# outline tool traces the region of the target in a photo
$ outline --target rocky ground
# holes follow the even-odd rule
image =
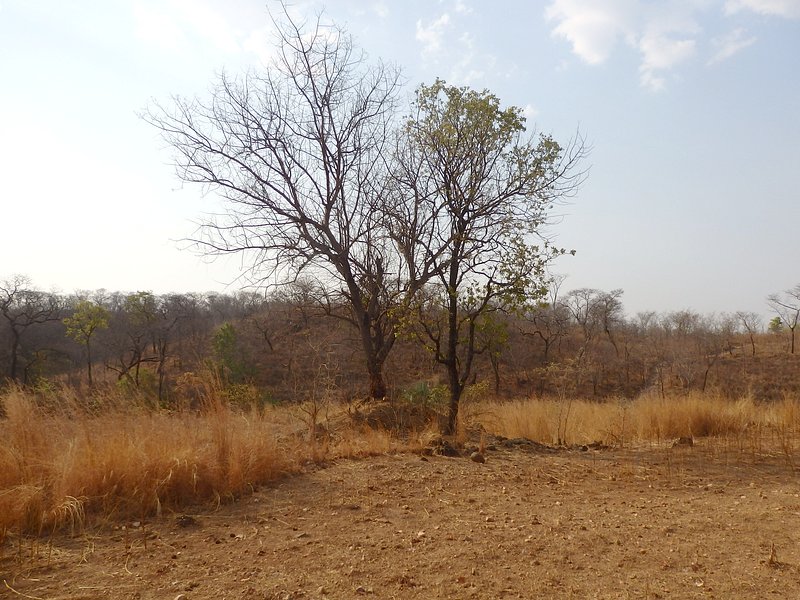
[[[0,597],[56,599],[170,599],[483,598],[800,598],[800,481],[784,453],[744,448],[737,441],[708,440],[689,445],[618,450],[582,448],[558,451],[531,444],[498,444],[486,452],[485,464],[462,457],[403,455],[341,461],[283,480],[233,504],[141,522],[99,527],[78,536],[7,540],[0,563]]]

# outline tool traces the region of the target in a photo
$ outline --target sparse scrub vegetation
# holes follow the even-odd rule
[[[309,427],[309,407],[270,405],[244,408],[229,401],[217,378],[206,381],[199,409],[165,410],[109,396],[108,402],[86,405],[69,389],[42,395],[13,386],[1,395],[5,417],[0,423],[0,433],[5,442],[0,453],[0,530],[40,534],[62,529],[79,531],[86,521],[140,519],[180,510],[191,505],[225,503],[283,476],[299,472],[305,464],[345,457],[362,457],[393,452],[417,451],[436,437],[437,415],[411,399],[402,404],[365,407],[354,414],[351,407],[331,401],[323,413],[314,413],[315,426]],[[477,442],[476,434],[526,439],[550,445],[560,442],[572,447],[591,443],[616,447],[669,446],[677,439],[710,437],[734,440],[741,449],[768,446],[784,453],[789,464],[793,466],[797,435],[800,431],[800,404],[794,396],[766,405],[749,398],[735,400],[700,392],[677,398],[663,398],[656,394],[600,402],[574,399],[569,421],[559,429],[560,398],[512,400],[487,399],[480,393],[466,399],[456,439]],[[419,394],[428,389],[421,385],[412,389]],[[392,428],[393,421],[404,429]]]

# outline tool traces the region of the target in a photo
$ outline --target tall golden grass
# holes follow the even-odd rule
[[[0,546],[7,532],[40,534],[62,528],[82,529],[87,521],[139,520],[196,504],[219,503],[234,499],[263,484],[299,471],[308,463],[344,457],[355,457],[419,449],[435,435],[435,424],[401,434],[347,415],[344,407],[326,403],[324,412],[318,406],[266,407],[245,410],[231,406],[218,382],[211,381],[202,394],[201,408],[172,411],[159,410],[112,394],[82,398],[68,388],[43,396],[12,387],[0,395],[0,406],[5,416],[0,419]],[[800,428],[800,401],[794,397],[772,404],[760,404],[747,397],[734,402],[713,394],[697,394],[676,398],[647,397],[603,403],[564,399],[532,399],[512,401],[468,401],[462,412],[462,429],[479,422],[487,432],[510,437],[523,437],[544,443],[584,444],[598,441],[613,446],[629,446],[644,442],[662,442],[685,436],[744,436],[763,429],[776,432],[791,454]]]
[[[89,516],[108,520],[139,519],[199,503],[220,503],[251,491],[255,487],[300,470],[307,463],[341,457],[358,457],[419,447],[419,435],[397,436],[391,432],[352,423],[335,407],[328,416],[340,425],[307,422],[308,411],[270,406],[246,411],[230,407],[220,390],[211,390],[199,410],[163,411],[109,398],[106,402],[94,400],[89,407],[67,389],[44,401],[32,393],[13,388],[0,396],[0,402],[6,417],[0,419],[0,543],[7,532],[44,533],[64,526],[80,530]]]
[[[600,403],[590,401],[553,398],[509,401],[485,401],[471,405],[469,419],[480,422],[488,431],[511,438],[522,437],[543,443],[586,444],[596,442],[614,446],[622,446],[645,442],[657,443],[670,442],[680,437],[739,436],[754,429],[769,429],[787,434],[800,432],[800,400],[787,396],[780,402],[760,403],[748,397],[733,401],[715,394],[695,392],[685,396],[664,398],[654,395],[644,395],[634,400],[622,399]]]

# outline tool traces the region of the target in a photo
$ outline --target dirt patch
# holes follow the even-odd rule
[[[0,566],[0,597],[149,599],[248,598],[258,599],[345,598],[800,598],[800,480],[780,453],[751,452],[720,440],[696,440],[693,446],[614,450],[583,448],[547,452],[524,443],[498,444],[486,451],[483,465],[466,457],[399,455],[355,461],[347,460],[285,480],[214,512],[197,511],[71,537],[7,540]]]

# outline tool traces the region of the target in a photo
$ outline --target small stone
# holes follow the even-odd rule
[[[195,526],[199,524],[197,520],[193,517],[185,514],[176,517],[176,525],[180,527],[188,527]]]
[[[186,594],[180,593],[182,594],[178,594],[174,599],[175,600],[187,600],[187,598]]]
[[[485,463],[486,460],[483,454],[477,451],[475,451],[470,455],[470,459],[474,462],[479,463]]]

